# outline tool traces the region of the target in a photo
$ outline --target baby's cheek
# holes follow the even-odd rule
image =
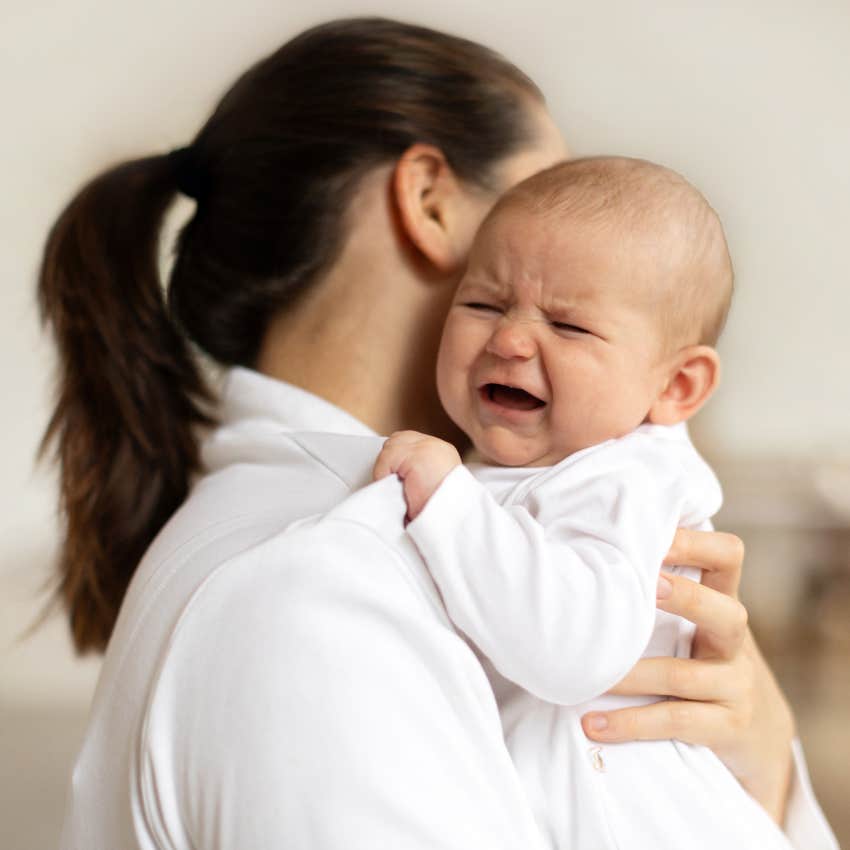
[[[463,385],[465,372],[456,367],[452,353],[446,345],[441,345],[437,366],[437,386],[438,396],[443,408],[456,425],[463,428],[465,423],[458,420],[462,418],[462,406],[461,389]]]

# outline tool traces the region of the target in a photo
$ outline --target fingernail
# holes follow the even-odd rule
[[[607,716],[603,714],[597,714],[589,717],[587,721],[587,726],[590,731],[599,732],[606,730],[608,728],[609,724]]]
[[[668,579],[661,575],[658,580],[656,593],[657,599],[665,599],[671,597],[673,590],[673,585]]]

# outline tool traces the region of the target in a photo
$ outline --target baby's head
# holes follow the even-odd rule
[[[438,390],[445,410],[489,462],[513,466],[548,466],[583,448],[627,433],[644,422],[670,425],[689,419],[709,398],[719,379],[719,362],[714,346],[724,323],[732,291],[733,274],[722,225],[705,198],[679,174],[649,162],[627,158],[601,157],[567,161],[534,176],[505,194],[484,222],[471,249],[468,270],[460,283],[445,326],[437,367]]]

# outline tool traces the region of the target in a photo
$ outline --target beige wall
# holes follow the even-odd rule
[[[845,0],[747,0],[741,2],[598,0],[589,4],[563,0],[434,2],[314,0],[311,4],[263,0],[147,0],[6,3],[0,11],[3,39],[0,72],[4,131],[0,137],[0,323],[3,420],[0,447],[0,640],[0,705],[68,704],[76,712],[90,694],[95,666],[71,667],[58,623],[31,642],[7,650],[13,629],[32,616],[34,589],[55,539],[52,484],[43,472],[34,472],[32,458],[47,415],[50,353],[38,330],[32,285],[45,230],[69,194],[86,176],[113,159],[168,149],[188,140],[217,96],[240,69],[311,22],[367,10],[438,26],[482,41],[503,51],[540,83],[575,153],[612,152],[645,156],[680,169],[706,191],[726,222],[738,272],[738,293],[722,349],[726,364],[724,386],[695,429],[703,446],[721,463],[795,458],[805,465],[850,461],[846,438],[850,431],[850,349],[845,318],[850,312],[850,268],[847,251],[850,196],[850,7]]]
[[[605,0],[586,5],[552,0],[523,3],[410,3],[373,2],[367,7],[461,32],[501,49],[538,80],[576,153],[617,152],[651,157],[680,169],[705,190],[725,219],[736,260],[739,288],[722,349],[726,359],[725,384],[697,427],[702,441],[714,454],[804,455],[827,454],[850,457],[850,384],[845,373],[850,354],[844,319],[850,312],[850,266],[846,249],[850,204],[850,50],[850,7],[845,1],[717,3]],[[9,540],[27,551],[50,539],[51,488],[32,472],[31,458],[45,419],[49,356],[37,328],[31,288],[46,227],[70,191],[97,168],[114,159],[164,149],[188,140],[223,87],[246,64],[311,22],[363,8],[352,2],[162,2],[42,2],[3,13],[2,91],[7,131],[0,136],[0,172],[3,189],[0,253],[0,337],[3,341],[2,384],[7,411],[0,450],[4,482],[0,505],[3,563],[9,558]]]

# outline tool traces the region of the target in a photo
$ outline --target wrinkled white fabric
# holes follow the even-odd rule
[[[447,476],[408,530],[437,584],[450,617],[506,680],[500,689],[502,716],[509,749],[550,847],[574,850],[637,847],[663,850],[759,847],[789,850],[790,842],[709,749],[671,741],[598,746],[584,736],[579,719],[585,712],[652,701],[605,695],[643,656],[688,656],[692,627],[682,619],[656,610],[655,591],[661,565],[678,527],[705,528],[723,500],[716,477],[694,449],[683,424],[675,427],[644,425],[624,437],[591,447],[547,468],[458,467]]]
[[[300,850],[538,848],[547,846],[505,747],[495,692],[501,689],[497,676],[489,681],[478,658],[451,625],[432,580],[401,525],[405,506],[398,482],[389,479],[346,498],[367,482],[382,441],[353,417],[311,394],[238,368],[227,377],[218,429],[205,442],[203,456],[208,470],[150,548],[134,576],[108,649],[70,789],[62,847],[66,850],[251,850],[274,847]],[[823,839],[823,818],[804,782],[796,782],[790,821],[803,828],[794,841],[798,850],[833,850]],[[331,512],[320,521],[305,518]]]
[[[655,596],[659,570],[678,526],[704,529],[722,502],[720,487],[713,473],[692,447],[683,424],[675,429],[646,424],[627,436],[579,452],[550,468],[471,467],[481,483],[462,465],[448,475],[408,530],[437,582],[451,618],[504,676],[545,701],[572,706],[600,695],[622,679],[651,644],[651,655],[688,655],[690,631],[683,620],[656,611]]]

